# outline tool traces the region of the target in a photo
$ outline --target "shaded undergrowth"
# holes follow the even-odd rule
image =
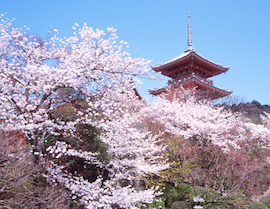
[[[22,209],[27,208],[35,209],[78,208],[80,206],[72,206],[72,203],[67,195],[66,191],[63,187],[48,184],[46,178],[42,175],[45,172],[44,165],[40,164],[38,165],[33,163],[32,157],[29,153],[29,144],[18,134],[7,134],[2,132],[0,138],[1,147],[0,148],[0,208],[7,209]]]

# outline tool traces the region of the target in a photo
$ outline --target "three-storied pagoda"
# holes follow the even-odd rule
[[[162,88],[149,90],[150,94],[155,95],[162,95],[166,97],[164,98],[170,99],[171,96],[184,89],[194,89],[195,93],[200,97],[206,98],[212,100],[224,97],[229,95],[233,92],[227,90],[218,88],[213,86],[213,82],[207,79],[211,77],[228,71],[230,67],[220,65],[213,62],[205,58],[198,54],[192,46],[191,28],[190,19],[190,12],[188,15],[188,46],[186,50],[181,54],[175,58],[165,63],[152,66],[152,69],[157,72],[169,77],[173,79],[168,82],[167,86]]]

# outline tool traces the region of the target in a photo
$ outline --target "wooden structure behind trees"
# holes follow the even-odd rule
[[[233,92],[213,86],[213,82],[207,79],[211,77],[228,71],[229,67],[217,64],[209,60],[198,54],[192,46],[191,30],[190,17],[190,13],[188,16],[188,46],[186,50],[181,54],[175,58],[165,63],[152,66],[152,69],[157,72],[169,77],[173,79],[167,83],[169,84],[166,87],[153,89],[149,90],[150,94],[157,96],[165,96],[165,98],[170,99],[170,97],[177,95],[177,93],[183,89],[190,89],[194,90],[197,96],[205,98],[212,100],[224,97],[229,95]]]

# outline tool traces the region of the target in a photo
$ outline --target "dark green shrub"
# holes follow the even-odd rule
[[[176,201],[175,203],[174,201],[171,208],[174,209],[192,209],[191,203],[190,205],[189,203],[182,201]]]
[[[268,209],[270,208],[266,205],[262,203],[258,203],[254,204],[250,204],[248,207],[248,209]]]
[[[270,209],[270,197],[265,200],[263,202],[264,205],[268,206],[269,209]]]
[[[188,185],[184,183],[180,183],[175,187],[174,185],[167,183],[166,183],[164,192],[165,204],[166,207],[171,208],[173,203],[177,201],[185,201],[190,199],[190,195],[192,192],[192,188]]]

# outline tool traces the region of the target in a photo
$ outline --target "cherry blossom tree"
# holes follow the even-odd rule
[[[147,69],[148,61],[141,59],[132,59],[127,52],[122,51],[124,42],[118,45],[115,45],[117,37],[114,29],[109,28],[109,38],[104,39],[105,33],[99,29],[95,31],[85,25],[79,30],[75,29],[79,34],[63,40],[57,37],[57,33],[47,40],[42,39],[28,34],[20,29],[10,28],[12,21],[2,20],[1,29],[1,112],[1,119],[6,122],[4,125],[6,129],[19,129],[23,131],[25,135],[38,150],[40,142],[42,144],[47,134],[57,134],[57,130],[67,131],[71,131],[78,121],[62,122],[64,121],[55,121],[50,118],[51,111],[61,105],[70,101],[71,96],[69,95],[63,98],[59,91],[67,88],[72,89],[83,95],[89,107],[84,113],[86,119],[88,113],[97,114],[102,108],[103,114],[107,114],[106,109],[110,111],[112,103],[111,98],[106,99],[108,96],[107,92],[109,88],[119,92],[124,92],[134,88],[135,77],[133,76],[147,73]],[[35,139],[38,134],[40,139]],[[100,109],[97,113],[94,109]],[[88,116],[88,122],[92,122]],[[60,48],[58,43],[63,44]]]
[[[157,189],[151,187],[137,188],[135,183],[140,181],[140,177],[151,173],[158,174],[159,170],[167,168],[162,158],[162,152],[165,146],[161,144],[159,135],[154,135],[145,129],[138,117],[138,110],[144,104],[138,100],[133,91],[137,82],[137,77],[148,75],[148,67],[149,61],[139,58],[133,58],[122,48],[128,45],[122,41],[118,43],[114,28],[108,28],[108,34],[101,30],[95,30],[85,24],[78,30],[78,23],[73,27],[74,35],[68,38],[60,39],[57,30],[46,40],[29,34],[22,29],[11,28],[12,21],[6,20],[2,17],[0,28],[1,33],[0,44],[0,107],[1,129],[8,131],[16,130],[22,132],[27,140],[32,144],[34,158],[34,162],[48,164],[47,179],[64,185],[73,194],[72,199],[77,200],[82,203],[88,208],[110,208],[114,207],[129,208],[140,207],[142,203],[152,202]],[[106,151],[111,160],[103,161],[99,159],[100,152],[96,150],[88,150],[82,147],[75,147],[66,140],[70,137],[78,141],[82,141],[77,132],[83,125],[99,130],[98,138],[90,142],[98,141],[106,145]],[[62,159],[71,158],[82,161],[85,169],[89,167],[94,169],[98,173],[90,180],[76,172],[72,173]],[[71,110],[65,115],[60,112],[65,108]]]
[[[254,195],[260,194],[267,190],[269,183],[269,169],[268,160],[263,149],[269,147],[270,138],[269,121],[267,113],[263,118],[264,125],[255,124],[241,114],[235,113],[221,107],[214,105],[208,101],[198,100],[191,95],[186,99],[176,98],[170,101],[161,99],[155,101],[153,105],[142,109],[143,120],[150,121],[148,128],[153,132],[160,132],[168,145],[166,152],[172,167],[165,171],[161,171],[164,177],[163,181],[176,185],[182,182],[192,185],[198,194],[202,195],[209,202],[226,202],[234,205],[233,200],[238,191],[242,191],[246,196],[250,198]],[[216,192],[217,195],[207,196],[209,189]],[[198,187],[205,188],[199,192]]]

